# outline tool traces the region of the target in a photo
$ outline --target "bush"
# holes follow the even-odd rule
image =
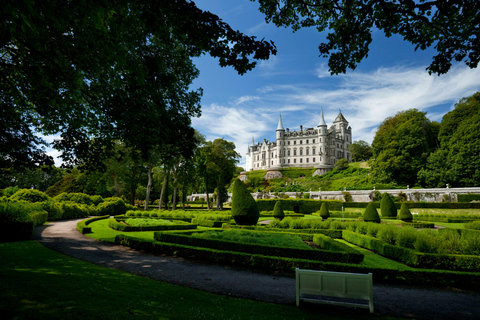
[[[53,200],[48,200],[41,203],[43,208],[48,214],[48,220],[50,221],[54,221],[62,219],[62,212],[61,207],[59,203]]]
[[[323,202],[320,211],[320,217],[325,220],[329,218],[327,217],[330,217],[330,213],[328,207],[328,203]]]
[[[38,224],[43,224],[46,219],[47,213],[41,209],[40,205],[25,202],[15,201],[10,201],[8,202],[0,203],[0,242],[9,241],[29,240],[35,227]]]
[[[256,225],[258,221],[259,217],[259,210],[257,204],[246,187],[239,179],[235,179],[233,186],[232,205],[231,213],[237,225]]]
[[[89,208],[85,205],[79,204],[70,201],[60,202],[61,218],[62,219],[74,219],[88,217],[89,215]]]
[[[273,217],[276,219],[280,220],[284,219],[285,215],[284,210],[283,212],[282,206],[280,201],[277,201],[274,208],[273,213]]]
[[[6,198],[10,197],[18,191],[20,190],[18,186],[13,186],[15,187],[8,187],[3,190],[3,196],[8,197]]]
[[[363,214],[363,221],[367,222],[371,222],[380,223],[381,221],[381,220],[375,207],[373,203],[369,203]]]
[[[96,215],[112,215],[110,216],[117,215],[122,215],[126,214],[127,210],[127,207],[124,202],[121,198],[113,197],[109,198],[105,198],[103,202],[98,205],[96,209]]]
[[[415,243],[418,231],[415,228],[411,227],[403,227],[396,231],[397,232],[395,241],[396,245],[407,248],[412,249],[414,249],[414,243]]]
[[[406,222],[410,222],[413,220],[413,216],[405,203],[402,203],[399,215],[399,219]]]
[[[20,189],[14,194],[10,197],[11,200],[18,201],[25,201],[33,203],[39,202],[43,202],[48,200],[51,199],[49,196],[42,192],[38,190],[32,189]]]
[[[396,218],[397,216],[397,209],[391,197],[388,193],[384,193],[382,197],[381,203],[380,206],[382,218]]]
[[[352,200],[352,194],[351,196],[350,192],[344,191],[342,192],[344,199],[344,201],[347,202],[351,202]]]

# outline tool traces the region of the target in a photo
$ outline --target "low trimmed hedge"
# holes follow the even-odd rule
[[[212,220],[200,219],[195,218],[191,220],[191,223],[200,226],[206,227],[221,228],[223,224],[227,222],[228,221],[214,221]]]
[[[286,233],[302,235],[309,235],[309,238],[302,238],[303,240],[312,241],[313,239],[313,234],[323,234],[332,238],[337,239],[342,239],[342,231],[333,229],[290,229],[272,228],[265,226],[251,226],[253,227],[240,226],[229,224],[223,224],[222,227],[224,229],[233,228],[231,229],[236,229],[255,230],[265,232]]]
[[[302,214],[311,214],[320,210],[322,203],[327,202],[329,203],[329,210],[335,210],[340,211],[342,206],[343,202],[338,200],[324,200],[302,199],[260,199],[256,201],[259,211],[273,211],[276,202],[280,200],[283,210],[288,211],[294,211],[298,208],[298,212]]]
[[[152,240],[140,239],[122,234],[115,237],[116,244],[127,246],[133,249],[147,251],[156,254],[162,254],[173,255],[190,259],[201,260],[213,263],[233,265],[250,269],[282,272],[294,276],[295,268],[329,271],[357,273],[372,273],[375,283],[411,285],[420,285],[443,288],[447,286],[463,289],[477,290],[480,285],[480,273],[439,270],[428,270],[422,269],[408,270],[385,269],[352,264],[346,264],[277,257],[247,254],[238,252],[225,251],[159,242]]]
[[[458,202],[467,202],[476,201],[480,201],[480,194],[458,194],[457,197]]]
[[[433,228],[435,227],[434,223],[415,222],[414,222],[402,222],[401,225],[404,226],[409,226],[415,228]]]
[[[362,256],[362,262],[363,260],[363,254],[362,254],[353,248],[343,243],[336,241],[330,237],[322,234],[315,234],[313,237],[313,242],[318,245],[323,249],[331,251],[348,252],[348,253],[357,254]]]
[[[231,251],[253,254],[258,254],[268,256],[272,256],[320,261],[325,261],[351,263],[360,263],[363,259],[363,255],[343,252],[335,252],[327,250],[313,249],[303,249],[269,246],[253,244],[241,243],[230,241],[197,238],[182,234],[177,234],[157,232],[153,235],[155,240],[161,242],[174,243],[184,245]]]
[[[476,209],[480,208],[480,203],[460,202],[445,202],[441,203],[431,202],[405,202],[405,203],[409,209],[416,208],[421,208],[444,209]],[[366,208],[370,202],[345,202],[341,204],[345,208]],[[380,202],[374,202],[374,204],[377,209],[380,208]],[[400,209],[402,203],[395,203],[396,209]]]
[[[113,229],[120,231],[130,232],[135,231],[150,231],[173,230],[189,230],[196,229],[197,225],[182,221],[178,221],[174,220],[177,225],[170,225],[148,226],[131,226],[123,223],[115,218],[110,218],[108,221],[108,226]],[[125,219],[120,219],[123,220]]]
[[[418,268],[437,269],[463,271],[480,271],[480,256],[466,255],[452,255],[420,253],[410,249],[398,246],[388,244],[384,241],[368,236],[345,230],[342,233],[344,240],[364,248],[369,249],[379,254],[388,258],[402,262],[412,267]]]
[[[418,217],[415,215],[413,215],[414,219],[414,221],[429,221],[436,222],[455,223],[465,223],[475,221],[475,219],[452,218],[436,217]]]
[[[108,215],[104,215],[106,216],[100,216],[87,219],[81,221],[77,223],[76,228],[77,230],[83,234],[91,233],[91,227],[88,227],[89,224],[95,221],[96,221],[109,218],[110,216]]]

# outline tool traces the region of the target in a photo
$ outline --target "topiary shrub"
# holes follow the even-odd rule
[[[43,202],[48,200],[51,199],[49,196],[42,192],[38,190],[32,189],[20,189],[14,194],[10,197],[11,200],[18,201],[24,201],[33,203],[38,202]]]
[[[363,214],[363,221],[368,222],[372,222],[379,223],[382,221],[381,220],[375,207],[374,203],[370,202],[367,206]]]
[[[107,215],[122,215],[126,213],[127,209],[127,208],[124,202],[121,198],[113,197],[109,197],[111,198],[105,198],[104,201],[97,206],[95,214],[100,216]]]
[[[330,211],[329,213],[328,203],[324,202],[323,202],[321,206],[320,213],[320,217],[324,220],[328,219],[329,216],[330,218]]]
[[[406,222],[411,222],[413,219],[413,217],[408,207],[404,202],[401,206],[401,208],[399,214],[399,219]]]
[[[284,210],[283,212],[281,201],[277,201],[275,204],[273,212],[273,217],[276,219],[280,220],[284,219],[285,215]]]
[[[258,221],[259,217],[259,210],[257,204],[243,183],[239,179],[235,179],[233,186],[232,205],[231,213],[237,225],[256,225]]]
[[[389,194],[385,193],[384,193],[382,197],[380,206],[382,218],[396,218],[397,216],[397,210],[395,205],[392,199]]]

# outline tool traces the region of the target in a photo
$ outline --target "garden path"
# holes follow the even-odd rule
[[[36,228],[34,238],[47,247],[73,257],[103,266],[116,269],[170,283],[219,294],[268,302],[295,305],[295,279],[279,275],[258,273],[237,269],[233,267],[207,264],[175,257],[154,255],[113,244],[94,240],[83,235],[76,230],[76,223],[81,220],[68,220],[55,222]],[[375,312],[379,314],[418,319],[480,319],[480,291],[474,292],[448,288],[444,289],[381,285],[374,285],[374,298]],[[328,308],[322,305],[317,308]]]

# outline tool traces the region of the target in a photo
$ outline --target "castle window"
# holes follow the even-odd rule
[[[312,162],[315,162],[315,158],[312,158]],[[321,162],[321,157],[320,160]]]
[[[304,155],[303,154],[303,149],[300,149],[300,156]]]
[[[316,149],[315,148],[312,148],[312,153],[314,156]]]
[[[302,140],[300,140],[300,144],[302,144]]]
[[[303,159],[301,158],[300,158],[300,162],[301,164]]]
[[[284,151],[283,155],[284,153],[284,157],[286,155],[286,151]]]
[[[309,158],[306,158],[306,162],[308,163],[309,162]]]
[[[273,165],[273,161],[271,161],[271,165]]]
[[[288,156],[290,156],[290,150],[288,150]]]
[[[295,148],[294,150],[294,154],[292,155],[296,156],[297,155],[296,150]]]
[[[288,145],[290,145],[290,141],[288,141]]]
[[[288,159],[288,163],[290,163],[290,159]]]
[[[315,139],[312,139],[312,143],[315,143]],[[321,139],[320,140],[321,142]]]
[[[274,153],[272,153],[272,159],[274,157]]]
[[[309,142],[308,138],[306,141],[306,144],[310,143]]]
[[[294,141],[294,145],[296,145],[296,141]]]
[[[296,163],[296,159],[294,159],[294,163]]]
[[[307,147],[306,151],[306,155],[309,155],[309,149]]]

